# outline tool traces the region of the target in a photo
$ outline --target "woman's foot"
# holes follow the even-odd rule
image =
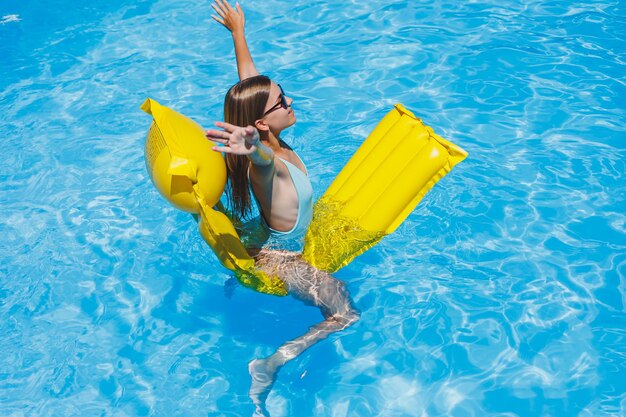
[[[249,395],[256,408],[255,416],[265,416],[269,415],[265,407],[265,402],[276,379],[276,375],[279,368],[270,357],[270,358],[252,360],[248,365],[248,369],[251,376],[252,382]]]

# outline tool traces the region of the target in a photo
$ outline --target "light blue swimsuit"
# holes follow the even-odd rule
[[[312,219],[313,209],[313,192],[311,183],[309,177],[295,165],[281,158],[279,158],[287,167],[291,177],[298,196],[298,214],[296,222],[291,230],[285,232],[275,230],[268,226],[272,235],[281,236],[293,235],[296,236],[304,235]]]
[[[309,177],[295,165],[286,160],[278,158],[285,163],[292,180],[298,196],[298,215],[295,223],[292,229],[288,231],[279,231],[271,228],[267,223],[262,213],[260,217],[270,233],[270,238],[267,244],[289,250],[299,250],[302,245],[302,239],[312,219],[313,211],[313,192],[311,183]],[[254,196],[258,206],[261,208],[257,198]]]

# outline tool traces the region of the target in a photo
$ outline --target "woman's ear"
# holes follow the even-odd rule
[[[269,130],[269,125],[266,123],[264,119],[259,119],[255,121],[254,125],[259,131],[268,132]]]

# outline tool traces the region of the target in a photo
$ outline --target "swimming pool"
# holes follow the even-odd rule
[[[306,161],[316,195],[321,195],[354,150],[393,103],[401,102],[444,136],[464,147],[471,155],[434,188],[397,231],[337,274],[347,285],[363,317],[355,326],[311,348],[282,370],[267,404],[273,416],[572,416],[626,415],[625,273],[626,269],[626,133],[626,10],[621,2],[511,1],[459,2],[452,1],[314,2],[245,2],[249,42],[258,68],[280,82],[294,101],[298,122],[285,138]],[[115,2],[80,6],[56,0],[43,3],[5,2],[0,6],[1,197],[0,328],[0,412],[9,416],[250,416],[248,360],[266,355],[319,320],[319,312],[292,299],[266,296],[236,286],[203,242],[190,217],[169,207],[150,183],[143,162],[143,140],[150,119],[137,108],[149,95],[207,125],[221,116],[222,96],[237,79],[229,35],[211,20],[209,2],[174,1]]]

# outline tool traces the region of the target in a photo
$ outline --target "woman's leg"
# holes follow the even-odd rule
[[[278,370],[289,361],[317,342],[325,338],[332,333],[345,329],[359,319],[359,314],[352,304],[349,294],[345,288],[344,283],[334,278],[330,274],[320,271],[303,261],[298,254],[281,251],[267,251],[261,253],[257,258],[257,264],[266,272],[277,275],[287,283],[290,294],[308,304],[319,307],[325,320],[311,327],[307,333],[283,344],[276,352],[267,358],[253,360],[249,365],[252,382],[250,397],[256,406],[258,415],[265,415],[264,403],[275,380]]]

